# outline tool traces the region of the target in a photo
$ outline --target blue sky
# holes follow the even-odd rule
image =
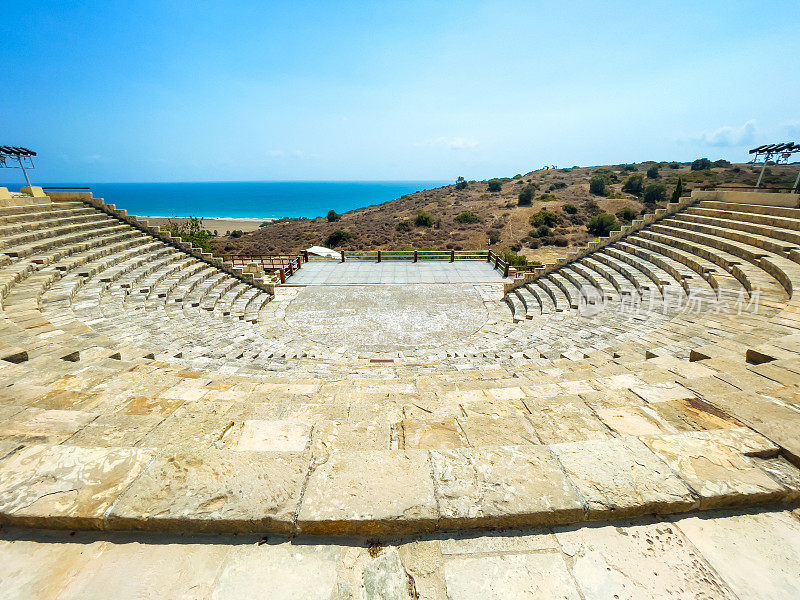
[[[702,156],[744,161],[747,149],[757,144],[800,138],[800,69],[795,42],[800,28],[800,3],[795,1],[530,2],[224,2],[214,1],[64,2],[27,0],[2,4],[4,27],[0,42],[0,144],[26,145],[40,152],[35,178],[44,181],[334,180],[484,178],[525,172],[549,163],[564,166],[659,160],[689,160]]]

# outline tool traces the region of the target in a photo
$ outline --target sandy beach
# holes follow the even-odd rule
[[[264,220],[252,219],[232,219],[210,218],[203,218],[203,228],[213,232],[215,230],[221,235],[228,231],[240,230],[246,233],[257,230]],[[150,225],[165,226],[168,221],[177,222],[181,222],[189,219],[176,217],[171,218],[161,217],[136,217],[147,221]]]

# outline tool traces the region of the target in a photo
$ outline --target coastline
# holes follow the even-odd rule
[[[263,222],[276,220],[269,218],[260,219],[254,218],[232,218],[200,217],[203,222],[203,228],[213,232],[215,229],[220,235],[224,235],[226,231],[240,230],[245,233],[249,233],[258,230]],[[179,223],[188,221],[189,217],[174,217],[146,216],[136,215],[137,218],[147,221],[151,225],[164,227],[169,221]]]

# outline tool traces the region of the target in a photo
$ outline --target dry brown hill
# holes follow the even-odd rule
[[[685,189],[706,185],[754,185],[761,165],[729,163],[717,160],[710,169],[691,170],[691,163],[646,162],[637,164],[540,170],[499,180],[465,182],[411,194],[389,202],[343,213],[337,221],[329,222],[327,218],[282,220],[262,227],[256,232],[237,238],[221,237],[214,241],[215,252],[256,254],[294,253],[315,244],[347,250],[404,249],[484,249],[490,247],[498,252],[510,249],[534,258],[555,249],[562,251],[567,246],[583,244],[593,237],[587,230],[587,223],[600,212],[610,213],[622,221],[663,204],[646,204],[643,197],[622,191],[630,176],[641,176],[644,189],[653,184],[662,186],[665,201],[669,199],[680,176]],[[777,186],[791,186],[798,166],[770,166],[764,184]],[[531,217],[543,210],[554,214],[547,229],[531,223]],[[597,177],[606,181],[605,193],[601,195],[590,193],[590,180]],[[527,186],[533,186],[533,202],[528,206],[520,206],[519,194]],[[338,242],[330,236],[338,231],[344,232],[345,240]],[[499,182],[500,191],[490,191],[491,181]],[[655,166],[657,173],[647,172]]]

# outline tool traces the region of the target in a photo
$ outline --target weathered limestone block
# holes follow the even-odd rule
[[[606,438],[610,436],[610,432],[607,426],[595,416],[585,402],[577,396],[563,396],[554,398],[530,398],[525,400],[525,406],[530,412],[528,417],[532,422],[538,436],[544,444],[548,444]]]
[[[275,421],[261,420],[245,420],[233,449],[239,451],[265,451],[288,452],[300,452],[307,448],[310,440],[311,426],[307,423],[297,421],[279,420]]]
[[[636,438],[627,437],[608,440],[595,440],[554,445],[550,447],[563,465],[567,473],[587,503],[589,519],[603,519],[655,513],[669,513],[686,511],[696,507],[697,502],[691,491],[670,469],[665,462],[658,457]]]
[[[471,447],[478,447],[541,444],[530,422],[521,415],[511,413],[501,417],[478,414],[471,414],[466,417],[459,417],[459,422]]]
[[[776,600],[800,597],[800,578],[797,573],[800,562],[800,520],[788,512],[762,512],[753,514],[730,515],[723,518],[685,517],[677,521],[676,525],[686,537],[702,554],[705,559],[729,584],[738,598],[754,598]]]
[[[108,518],[108,526],[115,528],[149,529],[165,531],[238,531],[291,532],[295,513],[300,501],[302,487],[310,465],[310,453],[273,453],[206,450],[202,452],[165,452],[136,480],[115,505]]]
[[[118,448],[87,448],[76,446],[33,445],[23,448],[0,464],[0,521],[10,521],[16,524],[35,526],[39,524],[49,527],[100,527],[106,512],[128,486],[154,458],[156,452],[150,449]]]
[[[739,452],[739,448],[715,441],[713,437],[688,434],[678,434],[644,438],[644,442],[659,456],[687,483],[700,498],[700,508],[705,509],[731,505],[748,505],[779,500],[787,496],[788,490],[778,483],[757,466],[753,460]]]
[[[80,411],[68,410],[49,410],[38,408],[28,408],[12,417],[8,422],[0,424],[0,437],[24,440],[28,439],[40,442],[60,443],[70,437],[87,424],[97,418],[98,414]]]
[[[500,527],[538,525],[580,521],[584,518],[585,507],[575,488],[564,473],[557,459],[546,446],[531,446],[431,451],[435,486],[440,512],[440,527],[447,529],[487,526]]]
[[[555,533],[563,551],[571,560],[572,572],[586,600],[604,600],[616,598],[630,600],[645,598],[656,600],[672,600],[676,598],[698,598],[723,600],[734,597],[725,583],[705,561],[702,555],[686,542],[674,525],[667,523],[653,523],[616,526],[556,528]]]
[[[543,598],[557,598],[563,600],[579,600],[580,596],[562,554],[545,552],[528,554],[505,554],[475,557],[453,557],[445,560],[444,567],[448,598],[454,600],[507,600],[512,598],[522,600],[539,600]]]
[[[399,534],[433,529],[436,523],[437,511],[430,465],[427,451],[400,451],[334,452],[324,464],[317,466],[310,476],[300,509],[297,525],[301,532],[317,534],[375,534],[390,533]]]
[[[629,388],[637,395],[647,402],[659,402],[690,399],[695,397],[695,393],[675,382],[666,382],[651,385],[641,386],[636,386]]]
[[[401,562],[397,547],[388,547],[381,554],[365,566],[363,570],[363,583],[366,600],[411,600],[410,591],[410,580]]]
[[[462,433],[458,423],[454,418],[440,421],[405,419],[400,423],[403,439],[403,447],[407,449],[449,449],[467,446],[467,442]]]

